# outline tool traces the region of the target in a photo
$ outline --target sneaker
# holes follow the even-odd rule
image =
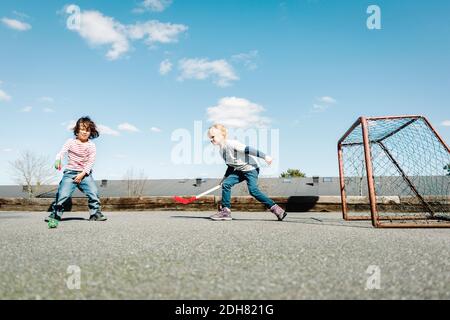
[[[279,205],[275,204],[270,209],[271,212],[276,215],[279,221],[281,221],[286,217],[287,213],[286,211],[282,209]]]
[[[92,221],[105,221],[107,220],[106,215],[105,217],[102,213],[99,212],[95,213],[96,214],[90,216],[89,220]]]
[[[54,213],[51,213],[49,216],[44,219],[45,222],[49,222],[51,220],[49,219],[54,219],[60,221],[61,221],[61,217]]]
[[[209,217],[213,220],[216,221],[231,221],[232,219],[231,215],[231,211],[230,209],[225,207],[226,208],[221,208],[217,213]]]

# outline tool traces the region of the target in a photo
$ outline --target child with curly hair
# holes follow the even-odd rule
[[[89,117],[82,117],[77,121],[73,131],[75,137],[67,140],[58,154],[54,165],[56,170],[61,170],[63,157],[68,154],[68,163],[65,168],[62,179],[59,185],[55,202],[52,207],[52,213],[45,219],[46,221],[53,220],[60,221],[64,211],[64,203],[70,199],[76,188],[83,192],[88,198],[88,205],[90,213],[90,221],[104,221],[108,219],[101,213],[101,206],[98,194],[98,190],[92,175],[92,168],[94,164],[96,155],[96,146],[91,140],[97,138],[99,135],[96,125]]]

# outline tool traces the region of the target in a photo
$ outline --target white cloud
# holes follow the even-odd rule
[[[21,12],[15,11],[13,11],[13,14],[23,19],[29,18],[30,17],[26,14]]]
[[[161,12],[171,5],[172,1],[173,0],[145,0],[140,3],[138,7],[133,10],[134,12],[138,13],[142,13],[146,11]]]
[[[81,37],[85,39],[91,46],[104,45],[110,45],[111,47],[105,56],[110,60],[114,60],[118,58],[129,50],[129,45],[124,26],[110,17],[105,16],[101,13],[97,11],[85,11],[80,13],[80,27],[73,30],[79,33]]]
[[[41,102],[52,103],[54,102],[54,99],[52,97],[45,96],[41,97],[37,100]]]
[[[312,112],[323,112],[328,109],[328,106],[314,104],[313,107]]]
[[[171,62],[167,59],[166,59],[160,63],[159,73],[162,75],[166,75],[168,73],[172,70],[172,66],[173,66]]]
[[[97,125],[98,130],[101,134],[108,135],[116,136],[120,136],[120,133],[118,131],[114,130],[107,126],[99,124],[100,125]]]
[[[44,107],[43,112],[47,113],[51,113],[55,111],[51,108],[45,108]]]
[[[156,127],[152,127],[150,130],[153,132],[160,133],[162,130]]]
[[[13,98],[9,95],[4,91],[0,89],[0,101],[9,101]]]
[[[329,104],[335,104],[337,103],[336,99],[333,98],[328,96],[324,96],[317,99],[317,100],[322,103]]]
[[[337,100],[329,96],[325,96],[317,98],[316,99],[317,101],[321,103],[319,104],[313,104],[313,106],[311,110],[310,109],[310,113],[318,113],[325,112],[326,110],[330,108],[330,106],[337,103]]]
[[[128,123],[123,123],[118,126],[118,129],[122,131],[135,132],[139,132],[139,129],[135,127],[135,126]]]
[[[240,80],[236,74],[232,66],[225,60],[218,60],[210,61],[206,59],[183,59],[179,61],[179,67],[181,74],[178,78],[178,80],[182,81],[186,79],[192,79],[203,80],[211,78],[216,85],[220,87],[226,87],[230,85],[232,81]]]
[[[24,113],[31,112],[32,111],[32,107],[31,106],[28,106],[24,107],[22,110],[21,108],[21,112],[26,112]]]
[[[76,124],[76,121],[74,120],[69,120],[69,121],[61,123],[61,125],[65,126],[68,131],[73,131],[74,128]]]
[[[24,22],[18,21],[20,20],[6,18],[2,18],[1,20],[3,23],[3,24],[12,29],[19,31],[26,31],[31,29],[32,28],[30,24]]]
[[[145,39],[145,43],[152,45],[159,42],[165,44],[170,43],[174,43],[178,41],[178,35],[183,32],[187,31],[188,27],[180,24],[162,23],[156,20],[152,20],[144,23],[136,23],[135,25],[131,25],[127,26],[127,30],[128,34],[131,39],[136,40]]]
[[[442,126],[445,126],[450,127],[450,120],[446,120],[442,122]]]
[[[232,61],[239,63],[242,63],[246,68],[250,70],[254,70],[257,69],[258,65],[256,61],[259,57],[259,54],[257,50],[253,50],[247,53],[242,53],[234,55],[231,57]]]
[[[215,123],[220,123],[228,127],[235,128],[267,127],[270,123],[270,119],[260,116],[264,109],[263,107],[246,99],[234,97],[225,97],[219,100],[218,105],[208,108],[207,109],[207,113],[208,121]]]
[[[6,152],[11,152],[14,150],[10,148],[6,148],[1,151]]]
[[[112,60],[118,59],[130,50],[130,41],[144,39],[146,44],[151,46],[157,43],[173,43],[178,41],[179,34],[187,30],[188,27],[180,24],[162,23],[155,20],[151,20],[144,23],[139,23],[127,25],[122,24],[111,17],[106,16],[97,11],[82,11],[80,14],[80,26],[71,30],[76,32],[92,46],[101,46],[105,45],[110,47],[106,55],[107,59]]]

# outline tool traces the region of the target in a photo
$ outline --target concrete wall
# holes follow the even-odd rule
[[[177,204],[173,199],[173,197],[141,197],[137,198],[109,197],[101,198],[102,206],[102,210],[106,212],[111,211],[170,211],[215,211],[220,202],[220,197],[214,196],[207,196],[195,202],[188,205]],[[291,212],[341,212],[341,198],[338,196],[294,196],[292,197],[273,197],[272,199],[284,208]],[[35,199],[11,198],[0,198],[0,211],[49,211],[54,199]],[[419,212],[423,211],[423,207],[410,197],[377,197],[378,209],[381,212]],[[252,197],[246,196],[232,198],[232,209],[235,211],[264,211],[265,207]],[[370,212],[369,203],[367,197],[348,197],[348,206],[350,211],[355,212]],[[88,211],[87,198],[73,198],[71,202],[67,203],[66,211]],[[450,212],[450,201],[447,197],[446,201],[439,200],[446,212]]]

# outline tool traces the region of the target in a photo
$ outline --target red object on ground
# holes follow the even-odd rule
[[[197,199],[195,196],[187,199],[177,196],[175,196],[174,199],[176,202],[187,205],[188,204],[192,203],[193,202]]]

